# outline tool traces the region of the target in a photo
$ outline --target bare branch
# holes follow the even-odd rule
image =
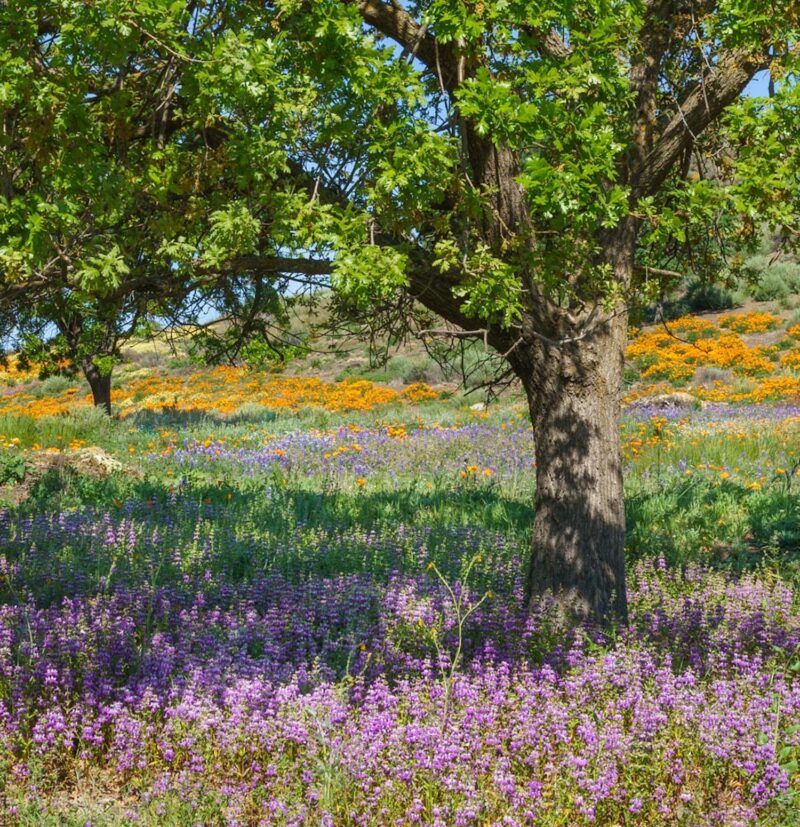
[[[676,271],[660,268],[653,267],[646,265],[644,265],[639,267],[644,270],[645,274],[651,274],[668,277],[682,279],[686,275]]]
[[[421,338],[425,336],[437,336],[457,338],[481,338],[485,342],[489,332],[489,328],[483,328],[472,330],[455,330],[444,328],[446,329],[422,329],[416,334]]]

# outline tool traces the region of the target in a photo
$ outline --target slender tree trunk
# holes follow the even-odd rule
[[[609,318],[581,341],[557,344],[538,341],[516,366],[518,374],[523,367],[527,375],[521,375],[528,395],[534,431],[536,468],[536,504],[532,554],[527,579],[527,593],[530,600],[551,591],[568,622],[582,621],[602,624],[615,616],[624,622],[627,618],[624,554],[625,523],[619,427],[620,419],[620,394],[626,336],[626,319],[624,315]]]
[[[103,408],[109,416],[111,413],[111,374],[106,375],[102,373],[92,360],[88,359],[82,362],[82,369],[91,389],[93,398],[93,402],[95,406]]]

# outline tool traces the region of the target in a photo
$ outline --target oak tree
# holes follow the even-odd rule
[[[690,266],[705,279],[730,272],[762,219],[789,243],[797,242],[797,92],[792,73],[796,68],[799,13],[796,3],[686,2],[676,1],[566,3],[354,0],[340,3],[283,3],[276,8],[276,31],[309,52],[309,70],[318,83],[333,75],[336,95],[322,87],[319,125],[333,134],[313,143],[305,165],[341,199],[365,212],[366,247],[334,260],[334,283],[366,301],[397,286],[463,331],[475,331],[503,355],[527,392],[535,440],[536,510],[527,586],[531,598],[551,590],[568,616],[598,621],[627,615],[624,554],[625,520],[619,431],[620,398],[629,306],[645,297],[656,301],[678,269]],[[354,50],[390,44],[374,77],[391,73],[399,89],[379,97]],[[744,94],[755,77],[766,71],[774,81],[775,98],[747,100]],[[325,33],[338,32],[333,48]]]

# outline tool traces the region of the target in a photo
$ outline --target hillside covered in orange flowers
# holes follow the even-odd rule
[[[687,391],[700,400],[748,404],[775,401],[797,401],[800,396],[800,323],[792,316],[758,309],[715,316],[687,316],[632,332],[627,354],[625,402],[639,401],[677,389]],[[457,393],[457,385],[419,382],[389,384],[356,375],[339,380],[314,374],[314,368],[301,360],[284,372],[271,372],[240,366],[196,367],[140,364],[134,358],[117,368],[112,397],[115,412],[123,418],[141,411],[171,410],[233,416],[246,405],[273,411],[318,408],[334,412],[371,411],[398,404],[414,404]],[[0,376],[0,414],[24,415],[38,418],[92,405],[88,389],[77,380],[38,380],[35,370],[17,370],[12,356]]]

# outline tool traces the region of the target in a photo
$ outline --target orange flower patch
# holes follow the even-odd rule
[[[425,383],[415,383],[404,388],[400,395],[404,399],[413,403],[417,403],[425,401],[434,400],[439,398],[439,394],[434,391]]]
[[[772,329],[781,322],[779,317],[768,313],[755,312],[744,314],[728,314],[720,319],[722,330],[706,319],[686,317],[643,331],[630,342],[626,355],[635,366],[646,384],[638,383],[631,388],[624,399],[627,403],[671,391],[675,386],[689,383],[700,367],[717,367],[748,381],[743,388],[741,381],[736,387],[725,377],[692,389],[695,395],[705,400],[753,403],[768,401],[797,400],[800,394],[796,372],[800,370],[800,353],[795,345],[800,338],[800,324],[790,327],[781,343],[751,347],[744,342],[740,334],[756,333]]]
[[[771,353],[764,348],[749,348],[737,334],[725,334],[715,338],[705,337],[692,341],[680,338],[660,329],[642,334],[630,344],[627,350],[627,358],[635,361],[642,371],[642,378],[652,380],[661,379],[676,383],[691,380],[696,367],[704,365],[730,369],[737,373],[748,376],[766,375],[772,371],[773,365],[769,358]]]
[[[800,371],[800,350],[791,350],[781,358],[781,365],[795,371]]]
[[[112,400],[114,407],[124,417],[140,411],[196,411],[227,415],[234,413],[244,405],[257,405],[270,410],[296,410],[312,407],[338,412],[371,411],[382,406],[400,403],[412,404],[438,398],[438,394],[422,383],[409,386],[402,393],[366,380],[349,380],[341,382],[324,382],[317,378],[256,375],[243,368],[224,366],[185,376],[153,374],[137,378],[114,389]],[[91,398],[86,391],[71,389],[55,397],[35,398],[26,387],[15,391],[11,387],[7,396],[0,398],[0,412],[29,415],[35,418],[62,414],[77,407],[91,406]]]
[[[755,311],[743,314],[729,314],[725,315],[720,318],[720,326],[738,333],[746,334],[766,332],[777,327],[781,322],[781,318],[769,313]]]

